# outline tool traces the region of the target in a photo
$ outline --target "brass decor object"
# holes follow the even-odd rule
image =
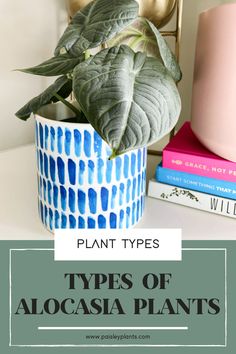
[[[170,30],[166,31],[162,30],[160,31],[163,36],[168,37],[175,37],[175,53],[177,61],[179,62],[180,46],[182,27],[183,0],[136,0],[139,4],[139,8],[140,10],[139,15],[145,17],[154,23],[156,27],[160,29],[168,23],[176,13],[176,25],[174,30]],[[70,19],[78,11],[93,0],[66,0],[67,10]],[[149,149],[147,154],[158,156],[162,156],[162,151],[151,150]],[[174,128],[169,135],[169,141],[173,135],[174,137],[175,130]]]

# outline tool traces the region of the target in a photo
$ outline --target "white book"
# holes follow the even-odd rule
[[[157,182],[157,181],[153,179],[149,181],[148,196],[151,197],[170,202],[186,206],[213,213],[233,218],[236,218],[236,201],[231,199],[216,196],[205,193],[194,191],[180,187],[165,184]]]

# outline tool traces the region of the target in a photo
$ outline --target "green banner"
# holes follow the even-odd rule
[[[236,326],[235,314],[236,307],[234,301],[236,294],[235,274],[236,244],[230,241],[183,241],[182,261],[127,261],[123,262],[97,261],[67,261],[59,262],[54,261],[53,241],[1,241],[1,318],[0,350],[4,353],[58,353],[83,352],[90,353],[119,352],[130,353],[142,353],[146,351],[165,353],[234,353],[236,341],[233,331]]]

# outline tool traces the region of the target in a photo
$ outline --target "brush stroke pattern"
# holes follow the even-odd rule
[[[36,116],[36,151],[38,171],[38,206],[40,218],[45,226],[51,231],[57,228],[71,228],[75,229],[92,228],[104,229],[108,228],[129,228],[135,225],[143,215],[145,198],[146,180],[146,152],[145,148],[126,153],[113,160],[108,160],[111,150],[90,125],[81,125],[71,124],[60,123],[43,119]]]

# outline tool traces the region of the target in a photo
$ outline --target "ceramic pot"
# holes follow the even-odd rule
[[[177,1],[178,0],[136,0],[139,4],[139,15],[145,17],[154,23],[158,28],[162,27],[169,22],[174,13]],[[67,4],[68,12],[71,17],[78,11],[84,7],[93,0],[67,0]]]
[[[235,67],[236,59],[236,3],[231,3],[216,7],[204,12],[200,15],[197,40],[192,102],[192,111],[191,126],[198,139],[210,150],[216,154],[226,159],[236,162],[236,71]]]
[[[44,225],[51,231],[57,228],[108,228],[128,228],[134,226],[142,217],[144,206],[146,171],[146,152],[145,148],[126,153],[112,160],[108,160],[111,150],[95,131],[90,124],[83,124],[63,122],[51,119],[60,115],[59,119],[69,117],[71,113],[67,110],[61,113],[61,103],[43,107],[36,116],[36,141],[38,172],[38,196],[39,214]]]

